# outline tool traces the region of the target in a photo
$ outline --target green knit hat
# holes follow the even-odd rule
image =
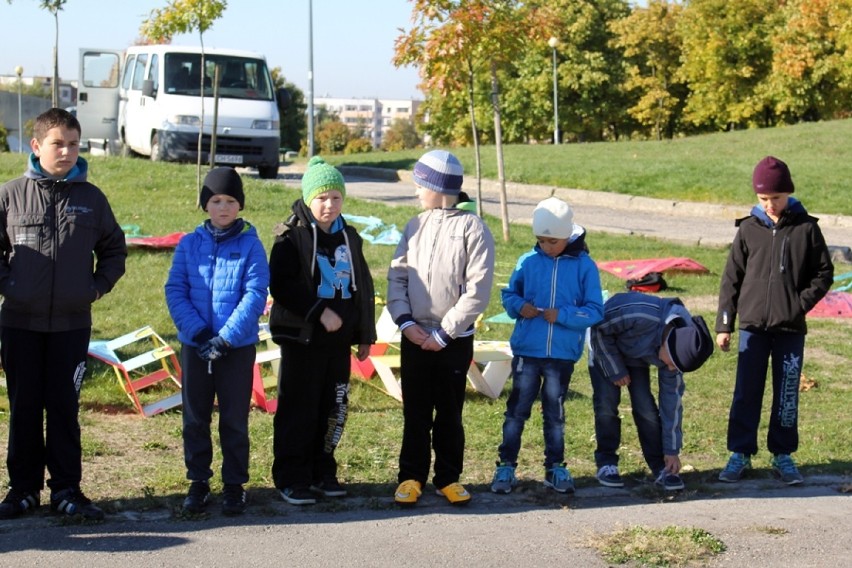
[[[323,158],[319,156],[314,156],[309,162],[305,173],[302,178],[302,196],[305,203],[310,206],[311,201],[318,195],[327,191],[334,190],[338,190],[345,198],[346,192],[343,176],[340,171],[333,166],[327,164]]]

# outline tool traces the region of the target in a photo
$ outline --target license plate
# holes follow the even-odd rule
[[[216,163],[237,164],[243,164],[243,159],[242,155],[220,155],[216,155],[215,161]]]

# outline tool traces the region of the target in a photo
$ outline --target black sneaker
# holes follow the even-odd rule
[[[337,479],[333,477],[329,477],[322,481],[313,483],[310,487],[310,491],[316,494],[326,497],[342,497],[347,495],[346,489],[341,485]]]
[[[223,490],[222,513],[226,515],[239,515],[245,512],[247,505],[247,495],[242,485],[238,484],[225,484]]]
[[[60,513],[70,516],[81,516],[87,520],[104,520],[104,511],[96,506],[77,488],[67,488],[52,494],[50,507],[53,512]]]
[[[209,483],[202,481],[193,481],[190,486],[182,507],[183,512],[193,514],[200,514],[205,510],[209,500],[210,492]]]
[[[0,519],[11,519],[19,517],[27,511],[38,508],[40,504],[38,492],[28,492],[11,488],[2,502],[0,502]]]
[[[280,493],[283,500],[293,505],[311,505],[316,503],[316,499],[307,487],[295,486],[280,490]]]

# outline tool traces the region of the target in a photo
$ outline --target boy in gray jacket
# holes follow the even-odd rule
[[[465,440],[462,419],[467,371],[473,356],[474,323],[487,306],[491,292],[495,254],[493,237],[484,222],[474,213],[456,208],[463,179],[463,169],[456,157],[446,151],[435,150],[425,153],[415,165],[413,175],[418,197],[425,211],[408,223],[392,260],[388,275],[388,310],[403,334],[401,346],[401,384],[403,399],[404,428],[395,501],[401,505],[415,505],[429,474],[432,448],[435,454],[433,482],[439,493],[455,505],[466,504],[472,497],[458,481],[462,471]]]

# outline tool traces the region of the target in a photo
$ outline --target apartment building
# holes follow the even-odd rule
[[[314,99],[314,106],[323,107],[328,111],[338,116],[340,120],[352,130],[363,132],[364,136],[370,140],[374,148],[380,147],[383,135],[397,118],[407,119],[413,122],[418,108],[422,101],[411,99],[396,99],[338,98],[320,97]]]

